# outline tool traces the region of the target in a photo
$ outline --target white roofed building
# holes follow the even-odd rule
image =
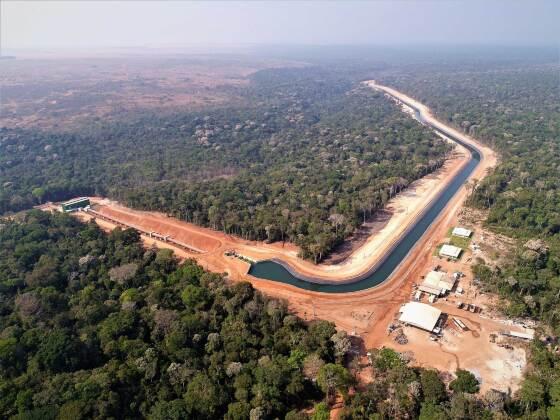
[[[471,236],[472,232],[471,230],[460,227],[455,227],[452,231],[452,235],[461,237],[468,238]]]
[[[399,320],[405,324],[414,326],[421,329],[431,332],[435,329],[442,312],[440,310],[429,305],[417,302],[409,302],[402,306],[400,312],[401,314]]]
[[[452,245],[444,244],[441,248],[439,252],[439,255],[443,257],[453,258],[454,259],[458,259],[462,251],[462,249]]]
[[[446,272],[440,271],[432,271],[427,274],[425,279],[419,287],[421,291],[438,296],[443,295],[447,293],[452,290],[455,284],[456,279],[448,276]]]

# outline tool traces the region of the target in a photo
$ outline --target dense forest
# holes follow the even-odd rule
[[[473,269],[485,290],[498,293],[503,297],[502,309],[508,315],[514,317],[529,317],[540,320],[553,335],[560,335],[560,317],[558,311],[560,292],[560,89],[558,82],[559,65],[534,65],[509,69],[480,66],[468,71],[448,71],[392,76],[387,81],[404,90],[431,106],[441,118],[492,146],[500,153],[501,160],[497,168],[483,180],[475,183],[468,204],[489,212],[485,224],[488,228],[516,239],[518,244],[511,252],[506,264],[497,267],[491,262],[479,259]],[[531,418],[547,418],[554,419],[560,418],[560,369],[557,358],[543,348],[533,350],[533,369],[529,371],[520,395],[532,395],[533,401],[526,406]]]
[[[247,419],[252,412],[258,418],[282,417],[291,410],[307,406],[322,395],[321,385],[306,379],[306,375],[315,379],[335,368],[333,375],[351,383],[350,374],[339,364],[348,348],[347,337],[337,334],[333,324],[321,321],[307,325],[288,313],[283,302],[267,299],[246,282],[227,287],[222,276],[205,272],[192,260],[179,266],[170,250],[143,249],[138,234],[132,230],[115,230],[108,236],[94,224],[82,224],[71,217],[31,211],[20,221],[4,221],[0,233],[0,284],[2,299],[0,307],[0,418],[132,418],[147,417],[156,419],[209,418]]]
[[[370,360],[375,370],[374,381],[358,391],[354,390],[359,361],[355,358],[351,338],[326,321],[306,322],[289,313],[284,302],[264,297],[248,283],[229,284],[218,274],[207,273],[191,259],[180,265],[169,250],[144,249],[136,231],[117,229],[106,235],[94,223],[84,224],[67,215],[45,213],[33,210],[12,220],[1,220],[0,244],[0,417],[14,419],[71,419],[138,418],[163,419],[329,419],[329,406],[338,394],[347,402],[340,415],[342,419],[464,419],[520,417],[543,407],[545,400],[557,406],[548,410],[552,417],[560,411],[560,382],[557,375],[560,360],[538,345],[533,352],[534,362],[547,376],[527,379],[518,399],[493,390],[477,398],[479,384],[471,372],[459,370],[447,387],[437,371],[409,367],[406,357],[390,349],[372,350]]]
[[[253,107],[216,109],[203,113],[183,113],[172,116],[138,116],[134,121],[105,125],[101,123],[85,126],[78,134],[4,129],[0,133],[0,212],[16,211],[47,200],[55,201],[86,194],[106,195],[138,208],[163,211],[188,221],[251,239],[294,242],[301,247],[303,257],[318,261],[365,220],[386,204],[389,199],[415,180],[440,167],[451,148],[428,129],[413,121],[380,94],[331,72],[315,68],[264,70],[256,73],[244,94]]]
[[[393,77],[392,82],[432,106],[440,117],[489,144],[499,152],[501,161],[495,171],[474,186],[468,205],[488,210],[486,225],[493,230],[518,239],[519,244],[511,264],[494,271],[482,265],[478,269],[487,286],[502,293],[512,303],[505,309],[512,316],[533,316],[553,325],[560,333],[560,318],[556,312],[560,286],[560,158],[560,88],[558,84],[558,65],[537,65],[513,70],[481,68],[476,71],[431,73],[429,80],[425,75]]]

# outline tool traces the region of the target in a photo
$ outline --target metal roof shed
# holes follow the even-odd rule
[[[90,201],[89,198],[85,197],[81,197],[62,203],[61,206],[61,210],[64,212],[69,212],[83,208],[84,208],[90,205]]]
[[[432,295],[440,296],[441,294],[441,289],[427,285],[422,284],[417,288],[421,291]]]
[[[461,237],[468,238],[471,236],[472,232],[471,230],[465,228],[459,227],[455,227],[452,231],[452,235]]]
[[[462,249],[451,245],[446,244],[441,247],[441,248],[439,252],[439,255],[444,257],[448,257],[456,259],[459,258],[460,255],[462,251]]]
[[[430,271],[426,276],[422,284],[420,285],[419,289],[428,293],[433,294],[439,296],[448,292],[453,288],[455,283],[455,279],[451,279],[448,277],[446,272],[438,271]]]
[[[432,332],[436,326],[441,314],[440,310],[429,305],[417,302],[409,302],[401,307],[401,314],[399,320],[404,323],[427,331]]]
[[[423,283],[425,285],[433,287],[438,287],[440,282],[446,277],[446,272],[440,271],[430,271],[426,276],[426,277]]]

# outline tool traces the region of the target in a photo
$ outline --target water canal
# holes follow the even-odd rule
[[[366,272],[358,276],[339,280],[335,283],[323,279],[310,277],[299,274],[283,261],[274,259],[257,262],[250,267],[249,274],[255,277],[288,284],[302,289],[328,293],[344,293],[364,290],[378,285],[388,279],[392,273],[405,258],[452,198],[457,193],[480,162],[481,156],[479,150],[456,137],[450,132],[442,128],[437,127],[424,120],[419,110],[410,104],[406,104],[414,109],[416,118],[422,123],[429,126],[437,132],[460,144],[470,151],[471,157],[469,161],[463,168],[427,208],[417,221],[406,231],[384,257]]]

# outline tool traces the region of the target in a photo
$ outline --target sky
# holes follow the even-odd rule
[[[513,45],[558,44],[560,37],[560,1],[475,0],[363,1],[229,1],[225,2],[167,1],[86,1],[82,0],[66,1],[0,0],[1,23],[0,44],[3,49],[36,48],[133,47],[157,47],[191,45],[282,44],[319,45],[372,44],[383,45],[406,44],[488,44]]]

